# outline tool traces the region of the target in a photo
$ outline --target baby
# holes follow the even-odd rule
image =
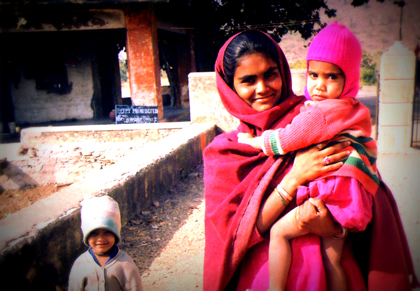
[[[69,290],[134,290],[142,290],[142,281],[137,267],[129,256],[118,249],[117,243],[121,240],[120,232],[121,228],[121,221],[119,208],[117,202],[107,195],[100,197],[96,197],[83,201],[81,213],[83,241],[90,248],[78,257],[74,263],[71,270],[69,280]]]
[[[343,232],[339,239],[329,238],[322,238],[322,255],[327,277],[328,290],[346,290],[345,276],[341,264],[341,255],[348,228],[354,231],[364,231],[372,216],[371,203],[360,203],[360,201],[371,201],[371,195],[376,191],[379,182],[376,167],[376,143],[370,138],[371,130],[370,111],[355,98],[359,88],[360,66],[362,54],[360,43],[351,31],[343,25],[335,22],[325,27],[313,40],[308,50],[307,61],[307,82],[305,90],[306,101],[299,114],[284,128],[266,131],[259,137],[244,133],[238,133],[238,142],[248,144],[270,156],[284,154],[332,139],[351,140],[351,155],[340,169],[323,177],[333,177],[337,180],[346,177],[354,178],[360,183],[344,182],[337,183],[332,179],[327,179],[312,189],[308,187],[308,196],[322,199],[334,217],[342,226]],[[295,208],[274,223],[270,231],[269,262],[270,290],[284,290],[292,258],[289,240],[307,234],[299,230],[297,223],[298,208]],[[285,207],[295,198],[278,185],[275,190]],[[307,198],[297,197],[298,205]],[[325,163],[330,163],[330,159],[326,156]]]

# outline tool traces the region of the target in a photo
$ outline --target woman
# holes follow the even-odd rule
[[[316,146],[295,156],[268,157],[260,151],[237,142],[238,130],[218,136],[207,148],[204,155],[205,166],[206,234],[204,273],[204,290],[244,290],[248,288],[266,290],[268,286],[268,239],[264,238],[271,226],[278,218],[297,205],[292,203],[285,207],[273,189],[279,184],[292,196],[296,195],[297,189],[325,173],[340,168],[340,163],[335,163],[348,156],[348,152],[338,152],[348,145],[340,144],[326,148]],[[247,31],[236,35],[227,41],[220,51],[216,63],[216,79],[221,100],[228,111],[240,120],[238,131],[258,136],[265,130],[287,126],[298,113],[304,97],[295,96],[291,89],[290,71],[286,60],[278,45],[266,35],[257,31]],[[287,290],[326,290],[325,273],[320,252],[320,236],[341,236],[342,228],[335,224],[322,202],[315,200],[313,205],[308,202],[300,207],[298,224],[314,235],[308,235],[309,239],[292,244],[293,260],[288,279]],[[384,274],[394,274],[387,287],[394,285],[401,290],[409,287],[408,274],[412,274],[412,264],[398,214],[390,215],[397,210],[391,196],[387,197],[381,187],[383,194],[379,195],[387,215],[391,218],[392,229],[390,234],[394,236],[395,250],[399,257],[393,256],[385,271],[369,273],[369,287],[381,287]],[[362,275],[351,252],[349,244],[343,252],[343,264],[350,289],[365,290]],[[387,247],[380,244],[383,229],[379,228],[378,232],[372,235],[372,241],[381,247]],[[370,252],[370,271],[380,257],[377,252]],[[332,164],[326,165],[324,159],[328,156]],[[376,223],[372,228],[373,233],[377,230]],[[397,271],[396,266],[402,267],[403,271]],[[266,206],[261,208],[262,200]]]

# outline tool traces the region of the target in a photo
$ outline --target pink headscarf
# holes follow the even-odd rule
[[[362,49],[360,43],[356,37],[346,26],[335,21],[324,27],[312,41],[309,47],[307,57],[307,67],[310,60],[327,62],[339,66],[344,73],[345,77],[345,86],[341,95],[340,98],[347,97],[356,97],[359,89],[360,67],[362,56]],[[311,99],[305,85],[305,97],[310,101]]]
[[[280,47],[271,37],[266,34],[275,44],[278,50],[280,65],[279,69],[282,81],[282,88],[280,104],[272,108],[262,112],[257,111],[251,107],[234,92],[226,83],[223,78],[224,73],[223,68],[223,60],[226,49],[233,39],[247,31],[243,31],[233,36],[226,41],[219,51],[215,66],[217,88],[223,104],[227,111],[232,115],[240,120],[239,130],[243,132],[247,132],[260,135],[262,131],[269,129],[277,121],[299,102],[302,99],[296,97],[292,90],[292,86],[291,75],[288,63]],[[286,100],[290,100],[290,102],[283,102]]]

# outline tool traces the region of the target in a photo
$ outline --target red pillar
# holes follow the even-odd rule
[[[154,8],[152,4],[130,5],[126,11],[126,23],[127,35],[126,46],[132,105],[158,106],[159,118],[163,118],[163,106],[161,93],[160,76],[160,68],[158,46],[156,18]]]

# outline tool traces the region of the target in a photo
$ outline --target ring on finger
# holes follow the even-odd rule
[[[324,160],[327,166],[331,161],[329,157],[330,156],[326,156],[324,159]]]

